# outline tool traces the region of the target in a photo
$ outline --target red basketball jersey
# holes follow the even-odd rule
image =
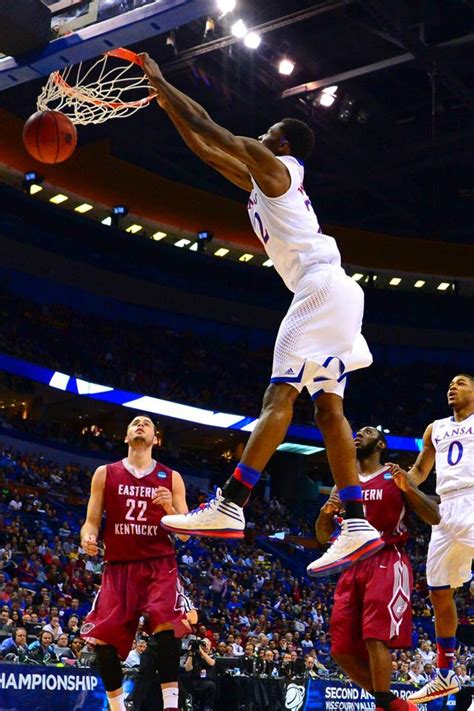
[[[367,520],[380,532],[385,543],[390,544],[405,544],[409,536],[407,525],[407,511],[402,491],[397,486],[393,480],[392,476],[386,467],[371,475],[360,475],[363,502],[366,512]]]
[[[172,470],[156,461],[151,472],[139,478],[133,475],[124,464],[125,460],[106,465],[105,502],[106,520],[104,534],[106,561],[136,561],[170,555],[174,555],[174,547],[170,537],[160,525],[161,520],[165,513],[163,507],[152,502],[159,486],[172,490]]]

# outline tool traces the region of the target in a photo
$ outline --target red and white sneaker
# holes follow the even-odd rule
[[[459,692],[460,688],[460,682],[454,671],[450,670],[445,674],[438,670],[436,676],[426,684],[422,688],[411,694],[406,698],[412,703],[417,704],[426,703],[433,700]]]
[[[359,561],[376,553],[384,547],[384,543],[378,531],[365,519],[344,519],[341,524],[341,531],[325,554],[308,565],[307,574],[313,577],[321,577],[341,572]]]
[[[215,497],[211,498],[209,502],[185,514],[164,516],[161,520],[161,527],[174,533],[204,537],[210,537],[239,539],[244,537],[245,521],[243,508],[234,503],[227,500],[222,496],[221,490],[217,488]]]

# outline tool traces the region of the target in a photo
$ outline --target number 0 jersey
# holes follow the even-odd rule
[[[436,491],[439,497],[468,488],[474,489],[474,413],[462,421],[457,423],[452,417],[434,421],[432,429],[432,440],[436,453],[436,472],[437,482]]]
[[[159,486],[172,490],[172,470],[156,461],[139,477],[133,473],[133,469],[126,459],[106,465],[105,499],[104,499],[106,519],[104,534],[106,561],[135,561],[176,554],[169,536],[159,523],[166,512],[162,506],[154,504],[152,500]]]
[[[340,266],[341,262],[340,254],[335,239],[323,234],[310,200],[306,194],[303,186],[304,172],[303,165],[293,156],[277,156],[277,159],[283,162],[288,170],[291,180],[289,190],[281,196],[273,198],[265,195],[251,176],[253,187],[248,203],[249,217],[256,235],[262,243],[275,268],[288,288],[294,293],[301,277],[315,265],[326,264]]]

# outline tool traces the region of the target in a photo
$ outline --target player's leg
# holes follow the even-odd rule
[[[108,701],[110,707],[110,711],[126,711],[122,685],[123,675],[119,656],[115,647],[98,640],[96,640],[96,657],[98,670],[103,682],[105,688]]]
[[[333,391],[329,393],[319,388],[315,394],[315,419],[324,439],[329,463],[338,491],[339,496],[345,507],[345,518],[341,528],[341,532],[325,554],[311,563],[307,569],[309,576],[321,576],[339,572],[359,561],[379,551],[384,545],[377,530],[369,524],[365,518],[362,500],[362,492],[356,466],[356,451],[350,426],[344,414],[342,396],[344,388],[343,382],[338,383],[333,381],[325,380],[323,387]]]
[[[455,595],[455,590],[448,588],[430,589],[430,598],[433,605],[435,620],[435,626],[438,658],[437,665],[441,671],[446,671],[454,668],[454,659],[456,644],[455,636],[458,623],[458,618],[454,595]]]
[[[156,627],[153,634],[155,642],[154,648],[161,685],[164,711],[169,711],[178,709],[179,688],[179,671],[181,647],[181,640],[175,637],[172,623],[164,623]]]
[[[362,501],[362,493],[357,470],[355,446],[351,428],[345,416],[343,406],[343,399],[340,395],[330,392],[321,392],[315,400],[315,416],[316,424],[320,430],[324,440],[328,460],[335,483],[338,489],[338,494],[344,504],[347,518],[365,518]]]
[[[417,704],[424,703],[459,691],[460,684],[454,672],[454,655],[456,644],[457,613],[454,598],[455,590],[470,578],[471,561],[472,553],[460,543],[456,536],[456,532],[445,526],[442,519],[441,523],[433,529],[428,551],[427,566],[427,580],[435,615],[435,625],[438,654],[438,670],[436,676],[421,688],[407,698]]]
[[[252,489],[258,481],[261,473],[278,447],[283,441],[293,416],[293,405],[300,392],[293,385],[286,383],[271,383],[266,390],[258,422],[249,439],[242,455],[241,459],[232,476],[225,485],[222,492],[226,499],[232,501],[240,506],[244,506],[250,495]]]
[[[386,643],[378,639],[364,639],[369,656],[369,661],[373,692],[376,708],[380,708],[388,711],[390,704],[396,697],[390,692],[392,665],[392,661],[390,652]]]
[[[337,665],[341,668],[352,681],[362,688],[370,692],[373,690],[372,678],[369,664],[366,659],[357,655],[338,653],[332,653],[332,656]]]
[[[161,524],[169,530],[206,536],[242,538],[245,522],[242,510],[267,463],[285,436],[293,416],[293,405],[300,391],[289,383],[271,383],[265,393],[260,417],[245,447],[242,457],[233,474],[225,485],[222,492],[205,507],[183,515],[164,516]]]

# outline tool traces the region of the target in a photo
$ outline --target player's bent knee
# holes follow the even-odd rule
[[[181,641],[175,637],[173,631],[168,630],[152,634],[156,642],[155,649],[158,670],[161,684],[173,683],[178,681],[181,646]]]
[[[429,595],[434,607],[442,608],[451,606],[453,602],[453,598],[455,590],[451,588],[444,588],[440,589],[431,589]]]
[[[122,687],[122,670],[119,657],[116,649],[112,645],[106,644],[97,644],[96,649],[97,666],[107,692],[111,692],[116,691]]]

